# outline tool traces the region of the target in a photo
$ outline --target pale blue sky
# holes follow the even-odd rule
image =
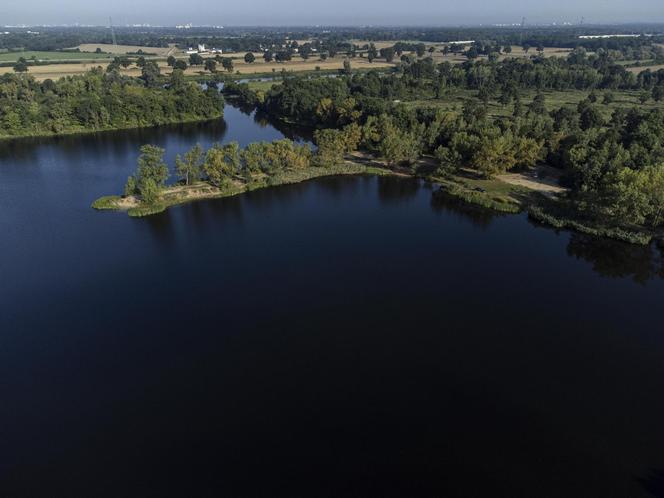
[[[360,2],[356,0],[244,0],[240,1],[206,0],[119,0],[108,1],[72,0],[26,0],[20,1],[0,0],[0,24],[86,23],[104,25],[111,14],[116,24],[135,23],[150,23],[154,25],[170,25],[189,22],[196,24],[229,25],[358,25],[362,24],[385,25],[446,25],[519,22],[523,15],[531,22],[578,21],[583,15],[587,22],[630,22],[637,21],[664,22],[664,0],[558,0],[552,1],[528,0],[367,0]]]

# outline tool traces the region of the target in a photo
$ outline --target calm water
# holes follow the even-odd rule
[[[284,135],[271,126],[228,107],[224,123],[0,144],[0,497],[193,497],[430,496],[591,497],[664,496],[664,284],[660,252],[557,232],[531,225],[524,216],[497,216],[448,201],[432,202],[430,187],[418,181],[364,177],[333,178],[254,192],[240,197],[186,205],[146,219],[132,219],[123,214],[94,212],[88,205],[98,196],[119,191],[135,164],[138,146],[149,141],[168,148],[170,160],[197,142],[270,140]]]

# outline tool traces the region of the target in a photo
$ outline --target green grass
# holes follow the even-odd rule
[[[120,199],[121,197],[117,195],[111,195],[105,196],[99,198],[92,203],[91,207],[98,210],[106,210],[110,209],[111,210],[118,209],[116,201]]]
[[[247,84],[251,90],[256,91],[261,91],[266,92],[271,89],[273,85],[280,83],[280,81],[261,81],[257,80],[255,81],[251,81],[247,82]]]
[[[474,204],[483,206],[497,211],[515,213],[520,212],[529,201],[531,191],[523,187],[512,185],[496,179],[486,179],[469,170],[462,170],[455,174],[447,177],[428,177],[430,181],[440,184],[443,191],[453,196]]]
[[[531,219],[558,229],[572,229],[582,233],[603,237],[611,238],[635,244],[648,245],[652,239],[652,235],[641,231],[632,230],[621,227],[609,226],[605,226],[555,215],[546,211],[543,207],[536,205],[531,205],[528,210],[528,214]]]
[[[21,57],[22,57],[29,61],[34,57],[38,60],[45,61],[65,61],[69,60],[73,61],[84,60],[96,60],[111,59],[117,55],[111,54],[102,54],[81,52],[43,51],[24,51],[20,52],[12,52],[0,53],[0,62],[15,62]]]
[[[145,204],[129,209],[127,212],[130,217],[143,217],[155,214],[162,212],[166,209],[166,205],[162,203],[155,203],[153,204]]]

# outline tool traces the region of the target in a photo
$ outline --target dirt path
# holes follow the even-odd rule
[[[534,172],[512,173],[508,173],[495,177],[499,180],[509,184],[521,186],[544,194],[550,196],[554,196],[567,191],[568,189],[561,187],[558,183],[560,172],[549,166],[538,166]]]

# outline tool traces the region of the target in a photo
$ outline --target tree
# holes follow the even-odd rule
[[[415,49],[417,56],[421,58],[422,57],[424,56],[426,50],[426,46],[424,43],[420,43],[416,45]]]
[[[13,67],[14,72],[19,73],[23,73],[28,71],[28,67],[26,59],[22,57],[20,57]]]
[[[264,61],[267,63],[271,62],[273,60],[273,56],[272,52],[268,50],[269,51],[265,51],[263,55]]]
[[[178,69],[182,71],[185,71],[187,68],[187,64],[184,60],[178,59],[175,63],[173,67],[175,68],[173,69]]]
[[[148,61],[144,66],[141,73],[141,78],[145,83],[147,87],[154,87],[158,86],[158,82],[160,75],[160,70],[156,62],[152,61]]]
[[[600,111],[594,106],[589,105],[585,106],[581,113],[579,120],[580,125],[583,130],[600,127],[604,124],[604,120],[602,115]]]
[[[380,53],[381,57],[385,58],[386,62],[393,62],[395,54],[395,51],[393,47],[388,47],[380,49]]]
[[[205,60],[205,66],[204,64],[205,70],[206,70],[212,73],[216,72],[216,66],[217,64],[215,60],[209,58]]]
[[[278,63],[289,61],[291,60],[291,54],[287,51],[280,51],[276,53],[275,58],[276,62],[280,62]]]
[[[479,53],[476,47],[475,46],[471,46],[465,53],[466,57],[470,60],[476,59],[479,55]]]
[[[375,46],[372,42],[369,46],[368,52],[367,53],[367,57],[369,62],[372,63],[373,61],[377,56],[377,51]]]
[[[227,185],[230,181],[239,171],[240,162],[239,147],[238,142],[232,142],[223,146],[215,144],[207,151],[203,165],[203,169],[208,177],[208,180],[214,185],[221,188]]]
[[[164,149],[151,145],[145,145],[140,148],[140,154],[138,160],[138,168],[135,176],[130,176],[125,187],[125,195],[140,194],[143,202],[148,204],[152,204],[158,200],[159,192],[163,189],[165,182],[168,178],[169,174],[168,168],[163,159],[164,153]]]
[[[545,97],[542,93],[538,93],[533,100],[529,107],[531,112],[538,114],[542,114],[546,113]]]
[[[345,139],[341,131],[333,129],[324,129],[320,130],[316,130],[314,134],[314,140],[318,148],[314,160],[316,165],[325,167],[334,166],[342,163],[344,159],[344,155],[346,147]]]
[[[201,55],[197,53],[192,53],[194,54],[190,54],[189,61],[189,65],[202,65],[204,64],[204,60],[202,56]]]
[[[347,57],[343,62],[343,70],[344,74],[348,75],[352,74],[351,62],[350,61]]]
[[[233,63],[233,59],[228,57],[224,57],[222,60],[222,65],[224,69],[228,72],[232,72],[234,67]]]
[[[244,57],[244,61],[249,64],[250,64],[254,63],[255,59],[255,57],[253,53],[251,52],[247,52]]]
[[[203,153],[201,145],[197,144],[184,154],[184,159],[181,159],[180,155],[177,155],[175,160],[176,166],[176,172],[179,177],[185,181],[185,185],[189,185],[199,179],[202,167]]]
[[[312,48],[310,43],[304,43],[299,49],[299,53],[301,57],[303,60],[307,60],[310,56],[312,52]]]
[[[508,44],[503,47],[503,52],[506,54],[511,54],[512,50],[512,49],[511,45]]]
[[[527,54],[529,51],[531,47],[530,44],[526,43],[525,42],[522,46],[522,48],[525,54]]]
[[[387,115],[381,115],[378,120],[376,131],[376,135],[378,138],[378,151],[380,156],[384,158],[389,166],[393,166],[400,163],[407,163],[412,164],[419,156],[421,152],[421,139],[412,131],[405,131],[396,126],[392,118]]]
[[[176,58],[172,55],[170,55],[167,59],[167,65],[171,67],[174,67],[176,62]]]

